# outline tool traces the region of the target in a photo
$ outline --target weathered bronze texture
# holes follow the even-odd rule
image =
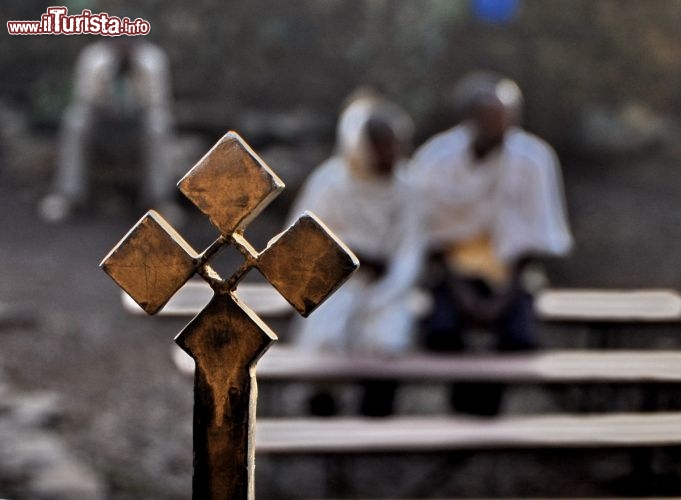
[[[238,499],[253,498],[249,472],[253,469],[254,441],[249,438],[253,431],[252,424],[255,420],[255,398],[251,397],[256,385],[253,368],[258,359],[277,337],[249,308],[229,292],[215,295],[208,305],[183,329],[176,339],[177,344],[195,359],[194,466],[193,489],[195,498],[233,498]]]
[[[225,235],[241,230],[265,208],[284,188],[284,184],[268,166],[235,134],[227,134],[179,181],[178,187],[198,208],[208,216],[213,224]]]
[[[101,267],[122,288],[149,314],[157,313],[195,272],[195,261],[197,254],[194,250],[158,213],[152,210],[147,213],[103,260]]]
[[[194,455],[193,498],[197,500],[254,500],[254,442],[256,394],[255,370],[257,361],[277,337],[259,317],[232,293],[250,268],[256,267],[294,307],[300,314],[307,316],[358,268],[358,259],[311,213],[305,213],[288,229],[274,238],[262,252],[257,252],[243,236],[244,227],[285,187],[282,182],[236,133],[230,131],[178,183],[182,192],[206,215],[221,235],[199,255],[159,214],[150,210],[114,248],[101,263],[101,267],[149,314],[157,313],[180,287],[195,273],[208,282],[215,292],[212,300],[176,337],[176,343],[195,360]],[[231,277],[224,279],[209,265],[210,261],[224,246],[232,244],[244,256],[244,261]]]
[[[288,230],[269,242],[267,248],[260,254],[257,265],[262,274],[299,313],[306,317],[313,311],[315,307],[333,293],[349,274],[353,272],[358,264],[347,257],[352,252],[339,240],[311,213],[305,212]]]

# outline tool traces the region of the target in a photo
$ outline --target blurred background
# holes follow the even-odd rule
[[[525,95],[524,126],[556,147],[562,163],[568,209],[577,246],[571,256],[548,265],[552,287],[681,287],[681,211],[677,210],[681,187],[681,2],[674,0],[335,0],[167,1],[63,0],[71,15],[85,10],[146,19],[152,27],[147,39],[165,50],[169,61],[173,131],[168,164],[178,180],[228,129],[237,130],[286,182],[287,190],[249,229],[251,241],[259,248],[281,227],[288,208],[303,180],[333,150],[336,121],[344,99],[360,85],[371,85],[405,108],[415,120],[417,145],[456,122],[455,82],[472,70],[491,70],[515,79]],[[148,207],[131,202],[130,189],[142,178],[141,167],[124,159],[109,168],[92,167],[94,201],[88,209],[60,225],[48,224],[37,215],[39,202],[49,191],[57,160],[59,123],[72,98],[75,62],[83,47],[102,38],[93,36],[14,36],[4,33],[0,45],[0,461],[0,497],[47,498],[65,484],[79,492],[70,498],[181,499],[190,497],[192,382],[174,368],[169,354],[172,340],[185,321],[131,316],[121,308],[118,289],[96,265]],[[611,496],[623,493],[611,480],[627,468],[625,454],[598,450],[589,454],[576,451],[483,455],[451,465],[451,475],[438,494],[449,496]],[[310,498],[324,493],[322,459],[300,457],[290,461],[259,460],[257,490],[261,498]],[[433,461],[433,457],[368,458],[354,468],[366,496],[398,497],[393,478]],[[214,230],[177,195],[187,218],[178,228],[197,249],[212,241]],[[44,1],[2,0],[1,21],[38,19],[53,4]],[[633,347],[679,347],[678,333],[671,327],[645,338],[631,336]],[[542,328],[542,344],[570,347],[578,344],[574,329]],[[58,472],[36,484],[30,468],[52,460]],[[271,325],[286,338],[286,321]],[[539,397],[530,391],[518,401]]]

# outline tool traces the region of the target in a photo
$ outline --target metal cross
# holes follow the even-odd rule
[[[208,305],[188,323],[174,341],[195,360],[193,441],[194,451],[193,499],[250,500],[254,498],[254,443],[256,391],[255,368],[258,360],[277,337],[263,321],[234,294],[237,284],[250,269],[255,267],[301,315],[307,316],[358,268],[358,259],[313,215],[306,212],[289,228],[271,240],[262,252],[256,251],[243,236],[244,229],[285,186],[282,182],[236,133],[229,132],[179,181],[178,187],[210,220],[221,234],[203,253],[197,253],[156,211],[149,211],[107,255],[99,266],[149,314],[157,313],[189,278],[197,273],[213,287],[214,295]],[[208,262],[225,246],[232,244],[244,256],[244,262],[231,277],[223,280]]]

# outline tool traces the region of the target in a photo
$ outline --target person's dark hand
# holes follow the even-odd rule
[[[486,297],[481,295],[474,287],[467,283],[460,281],[453,287],[454,299],[463,313],[475,322],[483,324],[489,324],[494,322],[502,316],[509,306],[515,291],[515,287],[511,284],[501,290],[497,291]]]
[[[512,298],[512,294],[509,290],[505,290],[494,294],[490,297],[480,300],[480,304],[478,305],[480,318],[483,321],[487,323],[492,323],[500,319],[508,308]]]

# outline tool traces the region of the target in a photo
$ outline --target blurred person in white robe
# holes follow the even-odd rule
[[[57,165],[50,194],[41,201],[39,213],[47,222],[58,222],[68,217],[76,210],[86,205],[91,195],[89,171],[98,159],[94,153],[98,151],[111,156],[122,156],[119,161],[129,162],[138,155],[145,169],[141,176],[141,203],[172,213],[166,214],[172,218],[178,209],[172,202],[175,180],[169,167],[168,145],[171,138],[172,116],[169,64],[165,52],[155,44],[132,37],[122,36],[115,39],[95,42],[85,47],[79,55],[75,71],[73,100],[64,114],[60,128]]]
[[[574,243],[568,226],[560,168],[556,154],[547,143],[517,126],[522,100],[520,92],[515,83],[505,78],[494,82],[481,84],[470,98],[466,119],[460,124],[430,139],[415,154],[408,175],[419,191],[430,257],[428,285],[432,293],[433,309],[423,322],[425,348],[436,351],[461,351],[470,347],[469,331],[483,327],[494,334],[497,351],[531,350],[537,348],[530,268],[541,258],[565,256]],[[453,386],[450,401],[453,408],[463,412],[485,415],[496,415],[501,407],[503,384],[458,384]]]
[[[410,189],[395,173],[404,166],[411,144],[413,125],[408,115],[396,105],[377,95],[365,94],[352,100],[340,117],[337,133],[337,153],[317,168],[302,188],[291,212],[293,219],[306,209],[315,213],[360,259],[360,268],[353,277],[309,317],[294,324],[295,345],[304,350],[373,354],[395,356],[410,350],[414,342],[414,315],[409,303],[410,292],[420,272],[423,255],[422,240],[415,236],[418,226],[418,217],[413,207]],[[365,415],[378,416],[391,414],[397,383],[387,382],[364,382],[360,412]],[[309,401],[312,414],[332,414],[336,412],[334,399],[329,392],[321,391]]]

